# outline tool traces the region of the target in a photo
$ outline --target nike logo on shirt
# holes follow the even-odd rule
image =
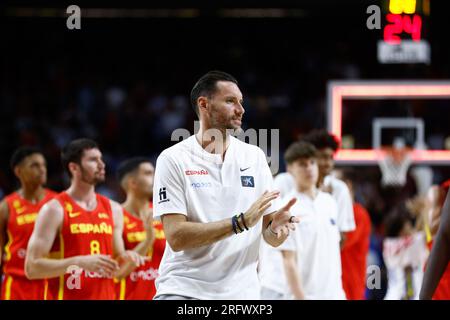
[[[74,212],[76,213],[69,212],[69,216],[70,218],[74,218],[80,215],[82,213],[80,212]]]
[[[251,167],[249,167],[242,169],[241,167],[240,170],[241,172],[245,171]]]

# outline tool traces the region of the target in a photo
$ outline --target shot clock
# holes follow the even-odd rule
[[[427,39],[428,35],[428,22],[430,14],[430,0],[384,0],[382,7],[383,26],[382,31],[382,40],[378,40],[378,59],[380,63],[430,63],[430,47]]]

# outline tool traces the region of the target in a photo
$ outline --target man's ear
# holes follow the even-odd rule
[[[16,177],[19,178],[20,174],[20,166],[16,165],[18,166],[15,166],[13,171]]]
[[[208,98],[205,96],[200,96],[197,100],[197,104],[199,111],[199,113],[201,113],[201,109],[202,110],[206,111],[208,102]]]
[[[128,189],[135,189],[137,185],[137,181],[136,176],[132,175],[130,175],[127,179],[127,181],[126,181]]]
[[[68,165],[69,172],[70,171],[72,174],[73,177],[75,171],[78,169],[78,165],[76,163],[72,162],[71,161]]]

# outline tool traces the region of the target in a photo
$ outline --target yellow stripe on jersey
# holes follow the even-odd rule
[[[61,255],[61,252],[59,251],[54,251],[50,252],[47,256],[47,258],[52,259],[60,259]]]
[[[65,274],[61,275],[59,281],[59,285],[58,300],[63,300],[64,296],[65,279],[64,275]],[[64,241],[62,233],[61,232],[59,237],[60,239],[60,259],[64,259]]]
[[[122,278],[124,279],[121,279],[120,284],[120,291],[119,300],[125,300],[126,288],[126,278]]]
[[[9,261],[11,259],[11,255],[10,246],[12,245],[13,239],[12,235],[8,229],[7,231],[8,241],[4,248],[5,252],[5,261]]]
[[[8,275],[6,280],[5,287],[5,300],[11,300],[11,290],[13,279],[10,275]]]
[[[44,284],[44,300],[49,300],[47,299],[48,291],[48,281],[47,279],[43,280],[45,281]]]
[[[426,237],[426,243],[430,243],[432,241],[432,237],[430,228],[428,224],[428,223],[425,222],[424,225],[424,229]]]
[[[148,256],[151,260],[153,256],[153,247],[150,247],[148,253],[147,257]]]

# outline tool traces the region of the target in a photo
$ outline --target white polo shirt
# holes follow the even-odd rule
[[[287,282],[286,275],[284,269],[283,259],[281,251],[271,246],[264,241],[261,241],[260,254],[260,260],[258,270],[258,274],[260,279],[260,283],[262,288],[267,288],[282,294],[282,299],[290,299],[291,294]]]
[[[155,171],[154,192],[154,216],[159,217],[165,214],[176,213],[186,215],[188,221],[204,223],[228,219],[237,214],[247,211],[250,207],[265,190],[273,191],[273,179],[264,153],[260,148],[240,141],[230,136],[230,143],[223,162],[221,155],[209,153],[202,148],[194,135],[187,139],[163,151],[158,158]],[[159,276],[156,281],[157,295],[173,294],[202,299],[259,299],[260,293],[259,281],[257,275],[257,264],[262,233],[262,219],[249,230],[203,247],[175,252],[167,244],[159,269]],[[275,211],[275,204],[271,205],[264,214]]]
[[[283,250],[296,252],[300,278],[306,299],[311,300],[329,299],[336,300],[345,299],[345,294],[342,286],[340,248],[339,244],[340,238],[340,234],[336,224],[337,214],[337,206],[335,201],[332,196],[326,193],[319,191],[315,199],[294,190],[285,197],[284,200],[296,197],[297,201],[290,210],[291,214],[300,216],[300,221],[297,226],[296,230],[292,232],[284,243],[280,246],[269,250]],[[286,277],[272,274],[269,281],[275,282],[280,281],[286,281]],[[288,284],[285,282],[277,285],[280,289],[283,287],[290,291]],[[269,285],[268,288],[276,288]]]
[[[356,227],[354,219],[353,205],[349,189],[345,183],[332,175],[329,175],[324,178],[324,185],[331,185],[332,191],[332,195],[336,200],[338,207],[338,213],[337,224],[341,232],[347,232],[355,230]],[[277,175],[274,179],[274,186],[275,190],[279,190],[282,198],[288,193],[295,189],[295,182],[293,176],[286,172]]]

